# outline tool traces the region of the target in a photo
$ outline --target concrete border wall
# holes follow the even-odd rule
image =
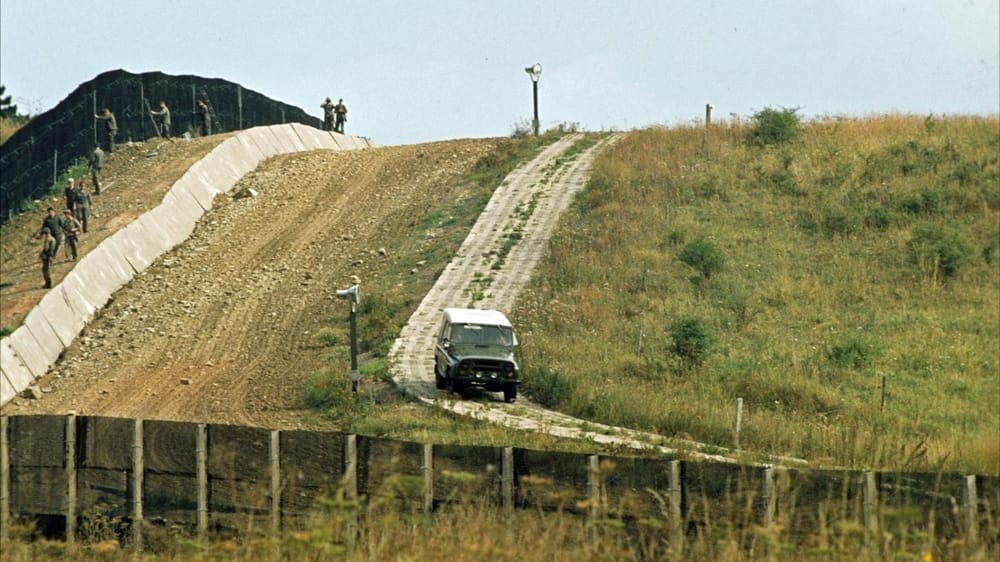
[[[212,206],[215,197],[231,190],[239,180],[266,159],[279,154],[316,150],[350,150],[374,147],[367,139],[319,130],[298,123],[248,128],[225,140],[185,172],[166,193],[160,205],[142,215],[82,257],[62,281],[50,290],[26,317],[24,323],[10,335],[0,340],[0,405],[5,404],[42,377],[116,291],[154,263],[163,254],[184,242],[193,232],[197,222]]]

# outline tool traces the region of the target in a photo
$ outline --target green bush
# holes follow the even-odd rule
[[[569,402],[574,390],[574,386],[567,378],[550,369],[543,368],[532,372],[530,377],[523,377],[523,390],[535,401],[544,407],[549,408]]]
[[[353,400],[351,389],[346,370],[339,375],[334,374],[334,369],[326,369],[322,371],[310,373],[307,377],[301,396],[301,402],[304,407],[321,410],[327,410]]]
[[[940,277],[946,279],[954,277],[962,267],[972,262],[975,256],[975,250],[965,233],[958,228],[948,225],[932,223],[922,223],[914,226],[911,237],[907,244],[907,255],[909,262],[917,266],[923,274],[933,281]]]
[[[830,347],[827,353],[827,360],[835,366],[844,368],[861,369],[870,365],[878,352],[878,347],[871,341],[862,337],[854,336],[846,336]]]
[[[692,317],[684,317],[676,320],[670,326],[671,343],[670,351],[689,365],[694,366],[700,365],[707,356],[714,344],[714,338],[707,327],[700,319]]]
[[[678,259],[699,271],[705,280],[710,279],[713,274],[723,269],[725,264],[725,259],[721,252],[712,242],[702,236],[685,245],[678,254]]]
[[[783,108],[777,109],[769,107],[755,113],[752,118],[753,126],[747,133],[747,143],[753,146],[763,146],[784,144],[797,138],[802,129],[801,121],[797,115],[798,108]]]

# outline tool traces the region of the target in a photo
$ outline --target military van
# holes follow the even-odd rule
[[[457,308],[446,308],[443,312],[441,325],[436,339],[435,360],[435,380],[437,388],[459,393],[470,387],[480,387],[491,392],[502,392],[505,402],[512,402],[516,399],[520,382],[519,368],[514,357],[517,341],[512,325],[502,312],[491,310]]]

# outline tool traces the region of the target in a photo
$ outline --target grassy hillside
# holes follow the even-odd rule
[[[630,134],[597,161],[589,186],[552,242],[552,255],[514,316],[520,330],[528,393],[549,406],[587,418],[730,446],[736,398],[745,401],[740,445],[748,449],[802,457],[826,464],[918,470],[939,469],[1000,474],[1000,276],[998,270],[1000,227],[1000,122],[993,118],[885,116],[855,120],[830,120],[804,124],[795,138],[762,143],[755,123],[727,127],[651,129]]]

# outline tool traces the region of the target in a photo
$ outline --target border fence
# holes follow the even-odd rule
[[[528,507],[593,516],[600,510],[631,520],[663,520],[672,535],[683,536],[693,526],[725,516],[726,509],[752,513],[751,524],[768,526],[775,523],[807,532],[842,521],[858,521],[874,536],[908,516],[915,527],[932,527],[940,539],[997,542],[997,506],[1000,499],[1000,477],[971,475],[792,469],[682,460],[618,457],[500,447],[425,444],[331,432],[269,430],[265,428],[103,417],[38,415],[0,417],[0,533],[5,533],[14,520],[31,519],[42,522],[49,534],[70,542],[88,538],[80,531],[81,520],[98,510],[106,520],[119,522],[130,545],[142,549],[143,530],[159,524],[199,538],[231,535],[247,529],[279,531],[298,528],[316,508],[318,500],[340,497],[392,501],[404,513],[432,512],[443,503],[473,498],[507,508]]]
[[[115,115],[118,127],[117,142],[139,141],[158,136],[157,126],[147,111],[158,108],[159,101],[165,101],[171,110],[172,134],[177,137],[194,128],[195,100],[204,99],[211,109],[213,134],[258,126],[297,122],[320,129],[321,120],[294,106],[273,100],[259,93],[226,80],[188,75],[174,76],[156,72],[134,74],[121,69],[103,73],[79,86],[52,109],[34,117],[0,147],[0,224],[22,210],[23,203],[43,196],[56,183],[59,173],[90,153],[97,142],[104,142],[102,122],[94,120],[94,114],[108,108]]]

